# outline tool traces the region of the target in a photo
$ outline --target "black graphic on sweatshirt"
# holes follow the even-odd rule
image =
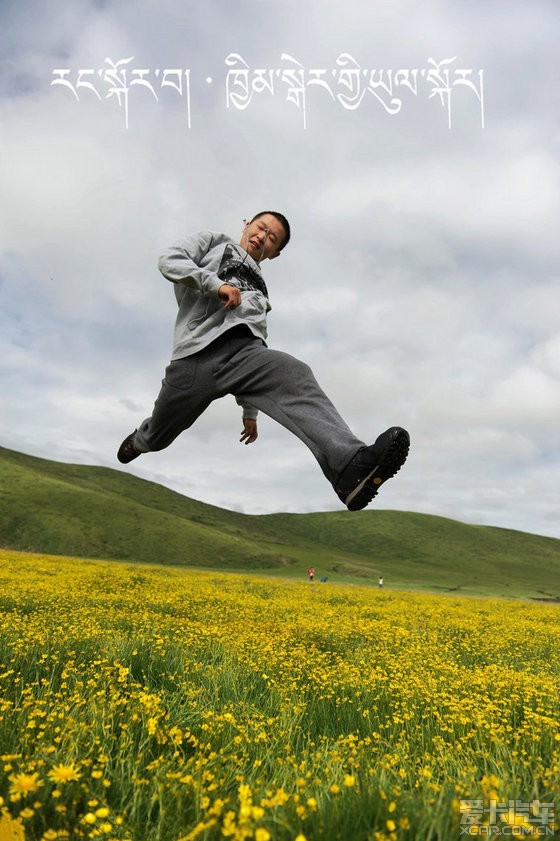
[[[259,290],[268,300],[268,291],[262,275],[245,262],[246,256],[243,260],[232,244],[229,244],[225,247],[218,272],[218,277],[226,282],[235,281],[235,285],[242,291],[251,290]]]

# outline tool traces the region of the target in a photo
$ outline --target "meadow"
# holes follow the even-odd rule
[[[246,841],[442,841],[489,832],[493,824],[508,834],[553,834],[553,805],[560,793],[560,607],[528,601],[420,594],[368,587],[68,558],[0,550],[0,841],[54,841],[58,839],[102,839],[106,841]]]
[[[446,518],[413,512],[384,510],[377,507],[358,512],[340,511],[249,515],[205,504],[120,470],[63,463],[37,458],[0,447],[0,488],[5,488],[0,507],[0,546],[23,551],[94,559],[99,558],[162,565],[197,567],[288,578],[304,577],[309,567],[314,566],[320,578],[326,575],[332,583],[375,583],[383,573],[395,588],[410,590],[454,591],[462,594],[530,598],[560,598],[560,540],[508,529],[468,524]]]

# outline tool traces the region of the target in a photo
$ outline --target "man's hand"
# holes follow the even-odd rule
[[[243,418],[243,424],[244,428],[241,434],[240,441],[242,443],[248,444],[252,443],[256,440],[258,436],[257,427],[257,420],[255,419]]]
[[[241,301],[241,294],[238,288],[228,284],[224,284],[219,288],[218,293],[219,297],[226,309],[233,309],[240,305]]]

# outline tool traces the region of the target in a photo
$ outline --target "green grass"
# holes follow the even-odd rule
[[[376,583],[380,573],[389,587],[459,593],[536,598],[560,598],[560,540],[506,529],[469,525],[445,518],[411,512],[368,510],[355,513],[343,511],[302,514],[245,515],[198,502],[158,485],[113,469],[59,463],[0,448],[0,546],[26,551],[237,571],[261,571],[273,576],[304,578],[309,566],[314,565],[318,579],[326,575],[330,582]]]

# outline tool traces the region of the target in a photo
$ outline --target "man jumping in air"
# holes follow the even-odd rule
[[[120,462],[128,463],[142,454],[167,448],[179,434],[190,427],[215,399],[232,393],[242,408],[243,426],[240,441],[248,445],[257,439],[257,416],[259,410],[273,418],[301,439],[312,452],[340,500],[352,511],[363,509],[376,495],[380,486],[399,470],[408,455],[410,439],[405,429],[395,426],[384,431],[370,447],[355,436],[320,387],[308,365],[286,353],[270,349],[266,343],[267,333],[268,291],[259,266],[264,260],[277,258],[290,239],[290,225],[282,213],[263,210],[246,223],[239,244],[225,234],[201,232],[188,237],[170,248],[160,257],[159,270],[173,285],[179,309],[175,325],[172,357],[151,415],[122,442],[117,455]]]

